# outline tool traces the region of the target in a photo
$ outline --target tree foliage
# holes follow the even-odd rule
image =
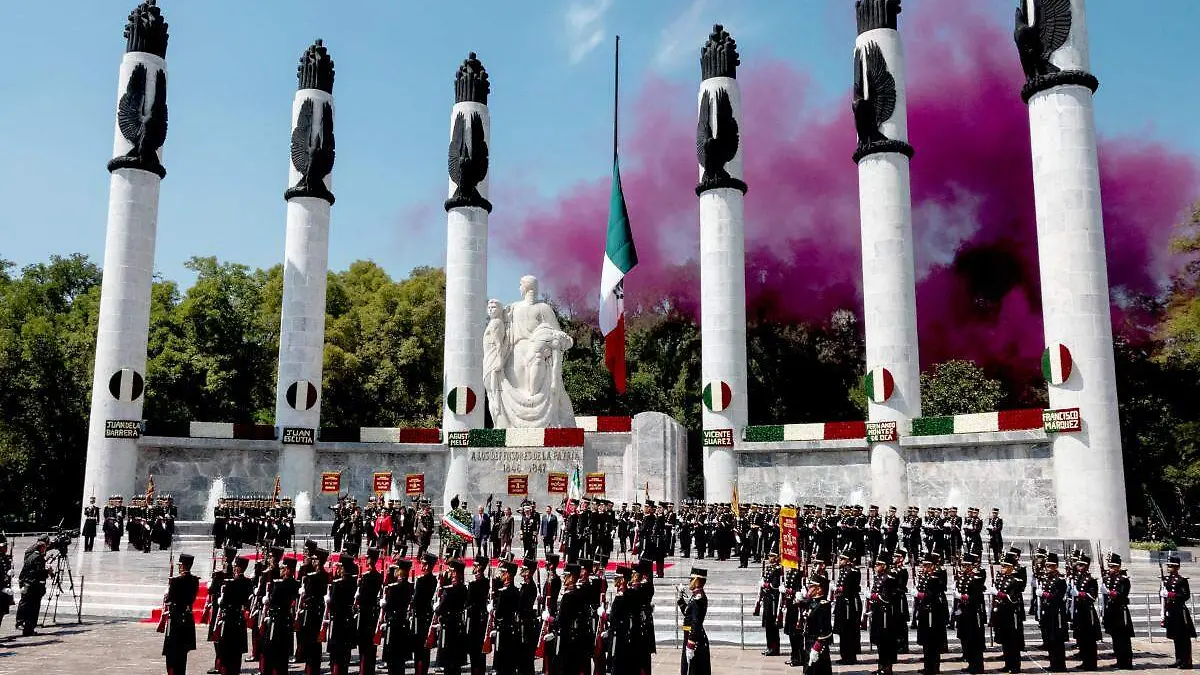
[[[952,360],[936,365],[932,372],[923,372],[920,377],[922,412],[923,416],[935,416],[999,411],[1001,402],[1006,398],[1006,392],[1000,380],[989,378],[982,368],[970,361]]]

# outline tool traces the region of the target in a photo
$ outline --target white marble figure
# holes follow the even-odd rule
[[[488,304],[489,321],[484,333],[484,385],[495,428],[519,427],[532,428],[575,427],[572,405],[563,383],[563,367],[566,351],[573,346],[572,338],[562,331],[551,305],[538,300],[538,282],[534,276],[523,276],[520,282],[522,299],[503,308],[498,300],[492,299]]]

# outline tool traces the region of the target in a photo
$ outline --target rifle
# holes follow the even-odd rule
[[[550,589],[553,575],[547,572],[547,578],[542,587],[542,594],[538,605],[542,612],[543,619],[535,652],[535,658],[545,658],[545,643],[547,640],[551,619],[548,606]]]
[[[481,651],[485,654],[493,652],[493,634],[495,630],[494,590],[495,586],[489,583],[489,610],[487,626],[485,632],[485,636]]]
[[[169,627],[169,618],[170,616],[168,598],[169,599],[169,591],[163,595],[163,604],[159,622],[156,628],[156,632],[165,634],[169,637],[167,630]],[[170,581],[174,576],[174,555],[172,552],[170,559],[172,563],[169,575],[169,587]]]
[[[1160,627],[1165,627],[1165,613],[1166,599],[1160,590]],[[1159,560],[1158,565],[1160,573],[1160,589],[1165,590],[1166,575],[1165,574],[1162,562]]]

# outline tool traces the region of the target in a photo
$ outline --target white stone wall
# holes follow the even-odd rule
[[[315,197],[292,197],[287,203],[284,274],[275,417],[276,426],[319,429],[322,398],[322,374],[329,235],[331,204],[325,200]],[[280,461],[281,486],[284,493],[295,494],[313,483],[315,455],[312,446],[290,445],[283,448]],[[306,100],[313,101],[315,130],[321,128],[324,102],[333,105],[331,93],[316,89],[303,89],[296,92],[291,113],[291,129],[295,128],[301,108]],[[295,185],[303,176],[288,160],[288,187]],[[309,383],[317,390],[316,404],[306,408]],[[297,385],[295,408],[287,401],[287,391],[293,384]],[[325,186],[332,190],[332,173],[324,178]]]
[[[748,422],[748,401],[746,341],[744,210],[744,195],[734,188],[717,188],[700,195],[701,329],[702,351],[702,387],[711,384],[718,390],[720,381],[727,383],[733,393],[729,407],[717,413],[702,407],[703,429],[732,429],[736,444],[740,442],[741,430]],[[727,448],[704,448],[705,496],[708,502],[729,502],[737,475],[733,452]],[[741,125],[740,89],[735,78],[717,77],[703,80],[697,103],[706,91],[712,94],[721,89],[728,92],[734,115]],[[745,133],[742,129],[742,141],[734,158],[725,167],[732,178],[743,179],[743,152]],[[699,176],[703,177],[703,168],[698,165]]]
[[[484,427],[485,398],[482,374],[483,353],[482,338],[486,326],[487,286],[488,212],[479,207],[459,207],[447,212],[446,304],[443,394],[443,430],[458,431]],[[482,120],[490,153],[490,118],[487,106],[476,102],[460,102],[453,106],[451,118],[451,135],[456,116],[461,113],[467,117],[468,134],[472,114],[477,112]],[[477,405],[469,414],[457,415],[447,406],[446,397],[456,387],[468,387],[476,393]],[[489,198],[490,168],[487,177],[477,187],[484,199]],[[455,185],[448,178],[448,196],[454,195]]]
[[[1086,87],[1060,86],[1031,97],[1029,108],[1045,341],[1046,345],[1065,344],[1073,356],[1074,372],[1064,385],[1048,387],[1050,408],[1080,407],[1083,433],[1059,435],[1053,440],[1059,525],[1062,536],[1101,540],[1104,548],[1127,551],[1128,533],[1110,310],[1092,94]],[[1088,68],[1082,0],[1073,0],[1075,15],[1071,41],[1051,59],[1061,67]]]
[[[864,318],[867,371],[884,366],[893,375],[896,390],[885,403],[868,402],[868,419],[872,421],[898,421],[903,434],[909,419],[921,415],[911,197],[909,159],[900,153],[882,153],[867,156],[858,164],[863,274]],[[875,29],[859,35],[856,41],[856,50],[871,42],[878,44],[896,83],[897,105],[893,117],[881,126],[881,132],[892,140],[908,141],[906,101],[906,68],[899,32],[891,29]],[[877,443],[870,451],[871,500],[877,503],[900,504],[907,501],[904,454],[897,443]]]
[[[144,395],[130,401],[120,401],[111,394],[108,384],[113,375],[121,369],[131,369],[144,378],[146,374],[146,356],[160,186],[160,177],[145,170],[122,168],[111,173],[100,309],[99,313],[83,497],[84,504],[91,495],[102,501],[112,494],[130,495],[133,491],[137,444],[134,440],[105,438],[105,420],[142,420]],[[118,80],[117,101],[123,96],[132,71],[139,63],[147,67],[147,98],[153,100],[157,72],[165,69],[165,60],[155,55],[143,52],[128,52],[123,57]],[[132,148],[114,121],[113,157],[124,155]]]

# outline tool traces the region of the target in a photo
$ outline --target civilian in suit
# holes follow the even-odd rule
[[[488,543],[491,532],[492,525],[490,515],[486,513],[484,507],[480,506],[477,513],[473,516],[472,523],[472,534],[474,539],[475,549],[475,557],[486,557],[488,554]]]
[[[555,541],[558,533],[558,520],[553,511],[552,507],[547,505],[545,514],[540,523],[539,534],[545,549],[545,555],[548,559],[551,554],[556,552],[554,548]]]

